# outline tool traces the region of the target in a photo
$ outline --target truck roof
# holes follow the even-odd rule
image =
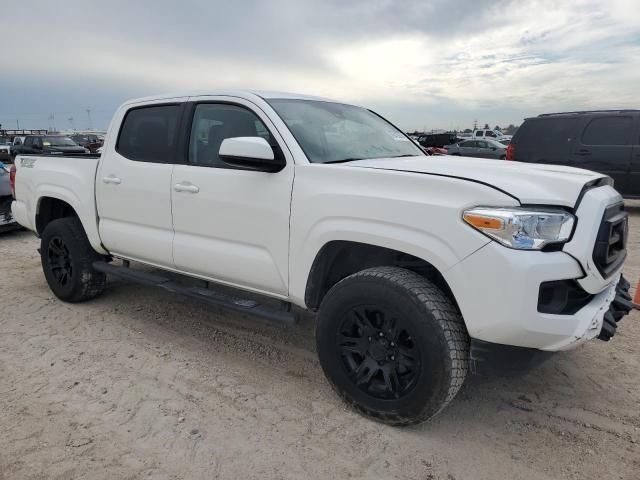
[[[178,92],[163,94],[131,99],[126,101],[124,105],[152,102],[160,100],[169,100],[177,98],[204,96],[232,96],[244,98],[260,97],[264,99],[270,99],[274,98],[283,99],[296,99],[305,100],[326,101],[338,103],[345,103],[326,98],[301,94],[275,91],[247,90],[243,89],[223,89],[219,90],[194,91],[186,92]]]

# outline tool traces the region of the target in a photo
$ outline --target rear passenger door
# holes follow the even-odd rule
[[[479,140],[475,142],[477,145],[476,152],[475,156],[482,158],[488,158],[492,157],[492,151],[490,148],[490,144],[485,140]]]
[[[604,115],[591,118],[585,126],[573,152],[574,165],[583,168],[606,174],[613,178],[617,190],[621,193],[625,193],[631,189],[630,168],[634,141],[632,137],[635,127],[634,118],[630,115]]]
[[[461,143],[460,146],[460,154],[463,156],[476,156],[476,149],[477,141],[473,140],[469,140],[471,141],[466,141]]]
[[[110,141],[108,148],[102,155],[96,177],[96,196],[101,240],[108,250],[115,255],[160,266],[173,267],[172,249],[173,235],[171,204],[171,177],[177,152],[179,124],[185,98],[178,98],[138,107],[134,106],[117,113],[113,125],[120,125],[120,131],[110,133],[117,136],[117,142]]]

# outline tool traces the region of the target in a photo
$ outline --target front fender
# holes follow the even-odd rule
[[[424,260],[435,267],[446,279],[446,271],[490,241],[486,237],[462,222],[462,212],[467,208],[479,205],[514,206],[518,202],[501,192],[482,184],[441,176],[363,168],[313,164],[306,166],[297,166],[292,201],[290,248],[290,297],[295,304],[304,305],[306,286],[314,260],[324,245],[332,241],[350,241],[399,251]]]

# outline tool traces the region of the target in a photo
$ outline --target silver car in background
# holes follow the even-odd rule
[[[506,160],[506,145],[491,139],[485,139],[477,140],[473,139],[464,141],[445,147],[449,155],[498,159]]]
[[[13,219],[11,211],[11,203],[13,198],[12,196],[10,184],[10,175],[9,168],[0,161],[0,232],[20,228],[20,225]]]

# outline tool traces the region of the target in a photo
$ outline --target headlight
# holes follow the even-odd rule
[[[463,214],[464,221],[484,234],[510,248],[529,250],[539,250],[549,244],[566,242],[570,237],[576,218],[570,213],[560,210],[529,209],[519,208],[501,208],[479,207],[467,210]]]

